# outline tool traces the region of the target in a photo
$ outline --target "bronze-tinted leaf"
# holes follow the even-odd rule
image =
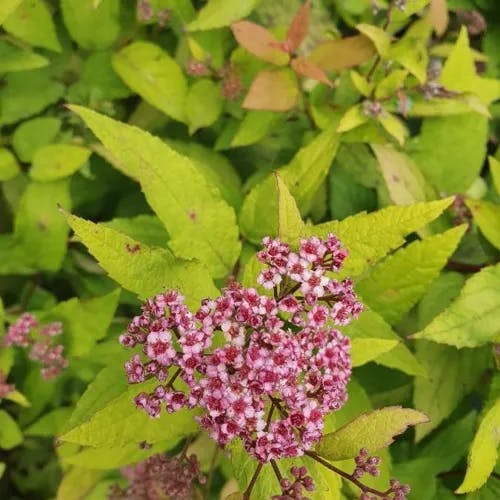
[[[292,68],[298,75],[313,79],[332,87],[333,85],[324,71],[316,64],[311,61],[307,58],[297,58],[292,60],[291,65]]]
[[[307,35],[309,24],[309,17],[311,6],[311,1],[307,0],[299,9],[293,19],[287,32],[286,45],[287,48],[290,53],[294,53],[301,44]]]
[[[239,21],[231,25],[232,32],[240,45],[249,52],[261,59],[280,66],[288,63],[289,59],[289,55],[280,47],[280,43],[268,30],[257,24],[247,21]]]
[[[446,32],[448,25],[449,20],[448,9],[446,0],[431,0],[429,15],[432,24],[435,31],[438,36],[442,36]]]
[[[296,79],[293,73],[287,69],[279,69],[277,70],[264,70],[258,74],[252,83],[243,103],[243,107],[247,109],[282,111],[286,111],[291,109],[296,105],[299,93]]]
[[[364,35],[357,35],[336,40],[328,41],[317,46],[311,53],[308,58],[325,71],[335,71],[360,65],[370,59],[375,53],[375,48],[372,42]]]

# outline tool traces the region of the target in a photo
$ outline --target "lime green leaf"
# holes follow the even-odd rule
[[[61,0],[61,6],[64,22],[71,36],[82,48],[90,50],[102,50],[110,47],[116,40],[120,31],[120,0],[109,0],[96,2],[95,0]]]
[[[100,224],[103,226],[114,230],[124,234],[137,241],[145,244],[149,246],[156,246],[164,248],[167,246],[168,238],[168,234],[160,220],[155,215],[140,215],[130,218],[116,218]]]
[[[249,15],[259,1],[257,0],[208,0],[207,4],[200,10],[197,17],[187,27],[189,31],[204,30],[209,30],[226,26]]]
[[[32,45],[49,49],[58,52],[62,50],[56,33],[52,15],[43,0],[22,0],[18,6],[3,23],[3,28],[9,33],[21,40]]]
[[[500,161],[498,161],[495,157],[491,156],[489,158],[489,164],[490,170],[494,183],[495,188],[498,194],[500,194]]]
[[[190,134],[194,134],[199,128],[211,126],[219,117],[222,111],[223,102],[221,93],[219,88],[211,79],[202,79],[197,81],[190,87],[186,98],[185,111]]]
[[[452,347],[440,345],[431,342],[419,341],[416,346],[416,357],[426,370],[427,377],[416,377],[415,382],[413,400],[414,405],[426,413],[431,420],[416,429],[415,439],[419,441],[437,427],[452,413],[460,402],[477,384],[488,363],[489,353],[487,349],[470,349],[458,350]]]
[[[350,76],[353,83],[356,88],[363,96],[368,97],[371,95],[373,88],[373,84],[369,83],[367,79],[358,72],[354,70],[350,71]]]
[[[405,125],[399,118],[392,114],[387,112],[384,112],[378,116],[378,120],[382,126],[391,136],[395,138],[398,143],[403,146],[405,142],[408,135],[408,131]]]
[[[248,111],[241,121],[235,134],[230,143],[230,147],[237,147],[250,145],[258,142],[270,133],[280,121],[281,116],[278,112],[259,110]]]
[[[290,163],[278,170],[279,175],[296,201],[302,214],[308,213],[318,189],[325,179],[338,147],[338,135],[329,129],[320,134],[308,144],[299,150]],[[271,173],[266,179],[255,186],[246,197],[240,213],[240,220],[241,230],[250,241],[259,243],[263,236],[276,233],[277,229],[275,219],[269,218],[268,213],[277,213],[277,205],[269,205],[275,197],[275,181]],[[262,212],[262,206],[267,206],[266,212]]]
[[[386,77],[380,81],[377,85],[375,92],[375,99],[385,99],[394,96],[397,92],[403,85],[404,81],[409,73],[405,70],[394,70]]]
[[[3,23],[8,17],[20,4],[22,0],[4,0],[1,2],[0,9],[0,27]],[[1,473],[0,476],[1,478]]]
[[[23,436],[21,431],[18,425],[14,419],[4,410],[0,410],[0,449],[9,450],[21,444],[23,440]]]
[[[361,105],[355,105],[348,109],[342,117],[338,125],[337,130],[338,133],[346,132],[362,125],[368,121],[369,117],[364,113]]]
[[[452,193],[465,192],[480,173],[484,160],[488,135],[488,119],[473,112],[467,114],[444,117],[428,118],[423,121],[420,135],[415,138],[411,144],[410,154],[417,164],[428,181],[441,192]],[[435,148],[438,143],[440,148]]]
[[[51,104],[57,101],[64,94],[64,86],[60,83],[53,80],[47,68],[6,74],[5,84],[0,90],[0,126],[11,124],[38,113]]]
[[[394,437],[402,433],[409,427],[428,421],[428,417],[420,411],[393,406],[384,408],[363,414],[334,432],[324,436],[316,449],[319,454],[329,460],[341,460],[356,457],[361,448],[366,448],[370,454],[380,449],[388,446],[394,441]]]
[[[6,464],[4,462],[0,462],[0,479],[1,479],[4,473],[6,468]]]
[[[0,148],[0,182],[6,181],[18,175],[20,171],[19,165],[15,157],[8,149],[4,148]]]
[[[90,157],[91,151],[85,147],[68,144],[51,144],[40,148],[34,153],[32,166],[30,171],[30,175],[34,180],[43,181],[53,181],[70,176],[83,166]]]
[[[352,348],[351,352],[352,364],[353,367],[361,366],[377,358],[383,354],[392,350],[399,344],[399,341],[395,339],[362,338],[354,338],[351,343]]]
[[[487,267],[468,279],[460,294],[450,307],[437,316],[425,329],[413,336],[413,338],[424,339],[461,348],[466,347],[476,347],[491,341],[500,331],[500,291],[498,285],[500,277],[500,264]]]
[[[460,240],[465,232],[467,226],[464,225],[451,229],[442,234],[432,236],[420,241],[416,241],[398,251],[370,270],[369,274],[358,283],[357,290],[363,298],[364,302],[377,311],[385,320],[394,325],[418,302],[432,282],[439,274],[441,270],[457,247]]]
[[[85,468],[71,467],[70,469],[66,470],[58,486],[56,500],[79,500],[82,498],[87,498],[87,495],[101,478],[103,472]]]
[[[373,311],[366,310],[360,315],[357,320],[345,327],[341,327],[342,332],[350,337],[353,342],[358,342],[365,339],[374,340],[383,340],[387,342],[386,346],[389,346],[389,342],[396,342],[395,346],[391,349],[385,352],[378,352],[373,357],[371,352],[364,355],[368,356],[378,364],[399,370],[411,376],[419,375],[425,376],[425,370],[410,351],[404,344],[398,335],[382,317]]]
[[[12,145],[19,159],[24,162],[31,162],[34,154],[38,149],[52,142],[59,132],[61,127],[61,119],[53,117],[39,117],[21,123],[15,130],[12,139]]]
[[[204,297],[213,296],[218,292],[212,282],[205,267],[198,263],[176,258],[167,250],[144,245],[114,230],[71,215],[66,214],[66,219],[76,234],[111,277],[125,288],[135,293],[142,299],[150,297],[163,291],[167,288],[178,289],[187,296],[188,305],[196,305]]]
[[[413,203],[425,201],[425,180],[420,171],[413,161],[406,154],[396,151],[392,146],[386,145],[377,145],[373,144],[372,148],[376,156],[391,199],[396,205],[409,205]]]
[[[25,430],[25,435],[28,436],[53,437],[59,432],[71,414],[72,409],[68,407],[60,407],[46,413],[32,424]]]
[[[440,215],[452,202],[452,197],[441,200],[405,206],[393,206],[368,214],[361,213],[340,221],[333,221],[306,228],[309,234],[324,237],[330,232],[335,234],[349,251],[349,255],[344,264],[343,272],[347,275],[354,276],[359,274],[390,251],[404,244],[404,237],[409,234],[420,229]]]
[[[164,224],[171,238],[169,245],[176,255],[187,258],[196,258],[206,264],[215,277],[222,277],[229,274],[240,252],[240,245],[234,211],[221,197],[219,191],[209,184],[191,161],[186,157],[179,154],[159,139],[135,127],[118,122],[87,109],[79,107],[71,107],[75,112],[79,114],[98,137],[127,174],[139,180],[147,200]]]
[[[278,111],[287,111],[295,107],[298,101],[299,91],[296,78],[292,72],[288,69],[274,69],[272,70],[264,70],[257,74],[250,87],[245,97],[242,105],[244,109]]]
[[[474,200],[467,200],[466,204],[473,214],[474,220],[478,225],[481,231],[484,235],[496,248],[500,249],[500,205],[488,201]]]
[[[152,419],[144,412],[137,409],[132,399],[141,391],[150,392],[157,385],[157,381],[150,381],[143,384],[129,387],[121,366],[115,366],[109,369],[105,368],[90,385],[79,402],[65,432],[60,438],[61,440],[82,445],[95,447],[112,446],[124,446],[134,442],[138,444],[143,441],[153,444],[161,441],[180,438],[195,431],[198,425],[193,418],[193,413],[185,410],[170,414],[164,412],[160,418]],[[104,385],[115,385],[112,395]]]
[[[493,470],[497,461],[498,453],[498,446],[500,442],[500,400],[499,398],[491,409],[484,415],[472,444],[468,458],[468,465],[466,475],[463,482],[456,491],[456,493],[463,493],[476,490],[484,484]]]
[[[300,238],[303,234],[304,230],[304,224],[301,218],[299,210],[295,201],[287,187],[282,180],[279,174],[275,172],[275,179],[277,184],[278,198],[278,235],[281,240],[290,244],[291,245],[298,245]]]
[[[62,321],[64,337],[69,344],[68,351],[69,355],[76,356],[81,356],[89,352],[96,342],[105,337],[114,315],[117,306],[120,293],[119,289],[103,296],[98,296],[84,301],[74,298],[59,303],[53,308],[43,314],[44,321]]]
[[[415,116],[422,117],[431,117],[457,115],[462,115],[474,111],[487,117],[491,117],[488,109],[479,99],[476,95],[470,94],[456,95],[452,98],[435,98],[429,100],[422,96],[415,98],[409,107],[407,114],[411,117]]]
[[[20,406],[27,407],[31,406],[31,405],[27,398],[21,392],[17,391],[14,391],[5,396],[5,400],[6,399],[20,405]]]
[[[29,50],[20,49],[20,48],[3,41],[0,41],[0,73],[5,73],[18,71],[22,71],[39,68],[49,65],[49,60]]]
[[[380,56],[384,57],[387,53],[390,46],[390,36],[383,30],[373,25],[365,24],[358,24],[356,27],[359,31],[371,40],[375,46]]]
[[[178,121],[185,121],[185,103],[187,92],[187,83],[183,72],[178,63],[158,46],[149,42],[136,41],[116,53],[113,60],[113,68],[128,86],[137,93],[147,102]]]

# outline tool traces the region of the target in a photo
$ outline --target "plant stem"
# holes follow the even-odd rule
[[[276,476],[281,487],[281,482],[283,478],[277,465],[275,460],[271,460],[271,462],[270,462]]]
[[[243,495],[243,500],[250,500],[250,496],[257,479],[262,469],[263,465],[264,464],[259,462],[259,463],[252,477],[248,486]]]

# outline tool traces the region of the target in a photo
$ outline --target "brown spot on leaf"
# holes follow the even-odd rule
[[[189,218],[194,222],[196,222],[197,218],[197,214],[195,210],[191,209],[188,213]]]
[[[47,226],[43,221],[39,220],[38,219],[37,224],[38,228],[42,231],[45,231],[47,228]]]
[[[139,244],[136,244],[132,245],[128,243],[125,244],[126,249],[129,253],[133,254],[137,253],[140,249],[141,248]]]
[[[392,173],[392,177],[391,175],[393,181],[397,183],[400,182],[400,178],[397,175],[393,174]]]

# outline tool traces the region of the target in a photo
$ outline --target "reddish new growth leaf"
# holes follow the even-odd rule
[[[281,48],[282,44],[264,27],[248,21],[241,21],[233,24],[231,28],[236,39],[241,46],[257,57],[263,60],[279,66],[288,64],[289,58],[288,54]]]
[[[333,85],[324,71],[317,65],[308,59],[304,57],[302,58],[297,58],[292,60],[291,65],[292,69],[299,75],[316,80],[330,87],[333,87]]]
[[[309,17],[311,6],[311,1],[307,0],[298,11],[292,21],[288,30],[286,41],[284,46],[288,53],[295,53],[307,35],[309,24]]]

